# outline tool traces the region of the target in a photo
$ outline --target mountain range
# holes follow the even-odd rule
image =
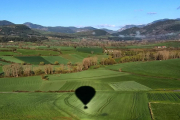
[[[120,32],[127,29],[135,27],[141,28],[147,25],[126,25],[124,26],[120,29],[117,31]]]
[[[111,34],[114,36],[118,37],[119,39],[123,39],[127,37],[132,37],[144,39],[149,39],[153,40],[162,39],[179,39],[180,37],[180,20],[178,19],[173,20],[171,19],[164,19],[162,20],[158,20],[146,25],[147,26],[141,27],[135,27],[137,26],[130,28],[126,29],[117,33]]]
[[[2,39],[2,36],[5,36],[6,38],[10,36],[14,38],[14,39],[21,38],[27,38],[38,37],[38,39],[45,38],[44,36],[50,35],[55,35],[62,36],[62,33],[64,37],[71,36],[71,37],[86,36],[107,36],[111,37],[109,39],[121,40],[128,39],[136,39],[134,38],[143,39],[179,39],[180,37],[180,18],[176,18],[178,19],[162,19],[154,21],[148,24],[138,25],[127,25],[123,27],[119,30],[117,31],[113,31],[105,28],[99,29],[92,27],[87,27],[79,28],[71,26],[72,27],[64,27],[60,26],[54,27],[48,27],[28,22],[19,25],[5,20],[1,21],[0,22],[0,34]]]
[[[180,20],[180,18],[174,19],[170,19],[166,18],[164,19],[156,20],[150,23],[146,24],[139,25],[135,25],[131,24],[132,25],[126,25],[121,28],[122,29],[120,29],[116,31],[120,32],[124,30],[135,27],[142,28],[148,25],[153,24],[159,22],[161,22],[171,20]]]
[[[31,29],[28,27],[22,24],[15,24],[11,22],[4,20],[2,21],[0,21],[0,40],[1,42],[12,41],[37,41],[47,39],[47,38],[40,33]]]
[[[85,27],[81,28],[73,27],[74,26],[70,27],[64,27],[60,26],[52,27],[47,27],[35,24],[28,22],[27,22],[23,24],[29,27],[29,28],[34,29],[42,30],[52,32],[67,33],[71,33],[84,32],[96,30],[99,30],[97,28],[91,27]],[[100,29],[105,31],[111,33],[113,33],[113,31],[112,30],[104,29]]]
[[[0,26],[1,26],[14,25],[14,23],[4,20],[0,21]]]

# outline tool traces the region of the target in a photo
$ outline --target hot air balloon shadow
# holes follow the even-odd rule
[[[89,86],[82,86],[80,87],[75,90],[75,92],[76,96],[80,99],[85,106],[84,105],[84,109],[85,109],[89,108],[86,106],[91,100],[95,95],[96,92],[94,88]]]

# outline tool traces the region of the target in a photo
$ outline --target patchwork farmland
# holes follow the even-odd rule
[[[66,72],[50,74],[22,76],[20,77],[4,77],[0,78],[0,119],[17,119],[22,120],[26,119],[31,120],[38,119],[77,120],[140,120],[172,120],[170,119],[178,120],[180,115],[179,113],[180,109],[179,105],[180,103],[180,84],[179,75],[180,59],[175,59],[151,61],[142,61],[122,63],[111,65],[106,64],[102,65],[102,59],[110,59],[112,55],[103,53],[103,49],[99,48],[61,47],[61,52],[53,50],[44,46],[38,47],[37,48],[42,50],[34,50],[18,49],[10,55],[9,52],[3,52],[0,57],[0,73],[3,73],[3,66],[16,63],[21,64],[24,68],[31,66],[32,71],[36,67],[44,69],[48,65],[52,65],[52,69],[55,71],[64,68]],[[87,104],[88,109],[84,109],[84,105],[76,96],[74,91],[81,86],[92,86],[96,91],[95,97]],[[81,71],[71,72],[66,71],[70,65],[72,70],[78,64],[82,63],[85,58],[97,58],[98,64],[90,67]],[[49,79],[42,79],[43,75]],[[46,65],[38,65],[42,62]],[[52,48],[59,48],[57,45]],[[58,65],[54,63],[58,61]]]

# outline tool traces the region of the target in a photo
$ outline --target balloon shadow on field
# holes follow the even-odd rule
[[[94,88],[90,86],[82,86],[78,88],[75,90],[76,97],[77,96],[85,106],[84,105],[84,109],[85,109],[89,108],[86,106],[91,100],[95,95],[96,92]]]

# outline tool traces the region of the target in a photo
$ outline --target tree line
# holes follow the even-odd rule
[[[122,51],[110,53],[110,55],[114,57],[114,59],[115,57],[117,62],[118,60],[118,63],[130,62],[141,61],[147,61],[160,60],[164,60],[173,59],[180,58],[180,51],[178,50],[161,50],[159,51],[134,51],[122,52]]]
[[[70,63],[72,62],[68,62],[67,65],[61,64],[59,64],[56,60],[54,64],[55,65],[47,64],[41,64],[40,66],[34,67],[31,65],[22,64],[14,63],[9,65],[5,65],[1,68],[3,68],[4,76],[7,77],[15,77],[28,76],[39,75],[52,74],[56,74],[78,72],[89,69],[92,66],[94,66],[94,70],[95,69],[101,66],[98,65],[112,65],[118,63],[132,62],[139,61],[143,61],[162,60],[173,59],[180,58],[180,51],[178,50],[160,50],[158,51],[115,51],[107,53],[110,56],[107,58],[103,58],[100,60],[99,61],[97,57],[88,57],[83,59],[82,62],[81,62],[74,64]]]
[[[68,62],[67,65],[61,64],[59,64],[56,60],[56,65],[46,64],[41,64],[40,66],[34,67],[32,65],[28,65],[16,63],[11,64],[7,65],[4,65],[2,68],[4,73],[4,77],[19,77],[28,76],[39,75],[54,74],[69,73],[78,72],[89,69],[91,66],[95,66],[94,69],[98,68],[98,58],[96,57],[86,57],[88,58],[84,58],[82,62],[74,64],[73,66],[71,62]],[[105,59],[104,64],[110,64],[108,60],[107,62],[107,59]],[[112,58],[107,58],[111,60]]]

